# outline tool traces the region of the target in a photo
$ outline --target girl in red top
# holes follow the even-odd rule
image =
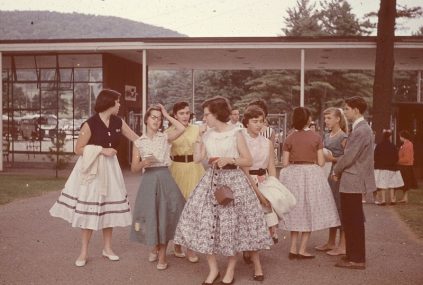
[[[408,190],[413,188],[417,188],[417,185],[413,170],[414,159],[414,155],[413,144],[410,140],[411,136],[409,132],[405,130],[402,130],[399,135],[400,135],[400,139],[403,144],[400,148],[399,153],[398,152],[399,158],[398,163],[401,174],[404,181],[404,187],[400,188],[403,192],[403,199],[397,202],[402,203],[408,203]]]

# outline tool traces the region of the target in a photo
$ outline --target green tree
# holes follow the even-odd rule
[[[343,0],[325,0],[320,2],[321,9],[318,14],[321,22],[322,29],[325,34],[332,35],[341,36],[364,35],[369,35],[374,27],[374,24],[371,23],[369,19],[363,20],[358,19],[355,14],[352,13],[352,7],[347,1]]]
[[[308,0],[299,0],[296,2],[297,6],[293,8],[288,8],[286,12],[287,12],[288,16],[284,18],[285,26],[282,30],[286,36],[313,36],[322,34],[322,29],[320,25],[316,8],[316,4],[310,4]]]

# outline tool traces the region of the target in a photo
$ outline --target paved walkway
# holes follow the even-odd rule
[[[111,262],[101,257],[102,244],[101,233],[94,233],[90,247],[90,256],[88,264],[82,268],[75,267],[74,262],[79,252],[79,230],[72,228],[65,222],[59,219],[50,217],[48,211],[58,196],[59,192],[52,192],[39,197],[20,200],[0,207],[0,284],[142,284],[201,284],[207,274],[208,269],[205,257],[200,255],[200,263],[190,264],[186,259],[178,259],[169,253],[169,269],[158,273],[154,264],[147,262],[148,248],[128,240],[128,228],[117,228],[114,232],[114,251],[122,257],[120,262]],[[280,242],[269,251],[263,251],[262,258],[266,280],[260,284],[372,284],[423,284],[423,243],[415,238],[409,230],[398,218],[392,207],[380,207],[366,204],[367,267],[365,271],[340,269],[333,266],[338,259],[319,252],[315,260],[290,261],[287,259],[289,239],[286,232],[280,232]],[[253,267],[245,265],[240,257],[235,276],[237,284],[259,284],[251,279]],[[125,171],[125,176],[130,200],[133,204],[139,182],[139,176]],[[324,242],[327,236],[327,231],[319,231],[312,234],[309,244],[311,248]],[[226,263],[225,258],[219,258],[219,264],[222,271]]]

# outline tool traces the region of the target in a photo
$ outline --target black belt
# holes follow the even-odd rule
[[[176,162],[186,162],[184,163],[192,162],[194,161],[193,156],[194,155],[174,155],[176,156],[171,156],[171,159]]]
[[[288,163],[293,164],[315,164],[315,162],[303,161],[291,161]]]
[[[238,169],[238,167],[236,165],[232,164],[228,164],[222,167],[218,167],[216,164],[216,169],[229,170]]]
[[[261,169],[253,170],[249,170],[249,174],[254,175],[262,176],[266,174],[267,170],[265,169],[259,168]]]

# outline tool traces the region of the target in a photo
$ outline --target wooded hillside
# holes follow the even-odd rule
[[[185,35],[179,33],[168,29],[121,18],[109,16],[99,16],[74,13],[63,13],[44,11],[0,11],[0,40],[19,39],[62,39],[67,38],[71,39],[80,38],[110,38],[165,37],[184,37]]]

